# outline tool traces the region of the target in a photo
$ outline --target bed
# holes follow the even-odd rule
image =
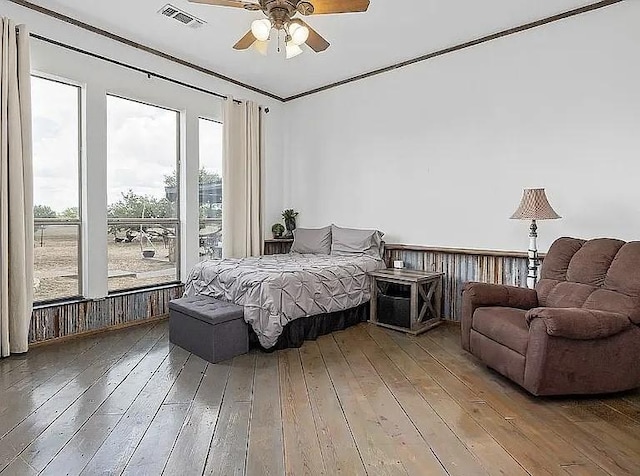
[[[386,267],[381,259],[366,255],[354,255],[348,256],[292,253],[288,254],[236,259],[215,259],[202,262],[195,266],[187,278],[184,296],[192,296],[200,294],[235,303],[244,307],[244,317],[253,330],[261,346],[265,349],[299,346],[301,342],[300,334],[313,337],[365,320],[370,296],[370,285],[367,272]],[[289,330],[296,342],[288,342],[289,338],[283,340],[283,330]]]

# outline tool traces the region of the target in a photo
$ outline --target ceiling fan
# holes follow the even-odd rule
[[[329,42],[325,39],[300,18],[293,18],[298,14],[306,16],[325,14],[335,14],[367,11],[371,0],[189,0],[190,2],[218,6],[241,8],[251,11],[262,11],[267,18],[256,20],[252,23],[250,31],[235,44],[233,48],[237,50],[245,50],[254,45],[262,54],[266,54],[272,28],[277,31],[279,40],[280,31],[284,33],[287,60],[302,53],[301,45],[306,44],[317,53],[324,51],[330,46]]]

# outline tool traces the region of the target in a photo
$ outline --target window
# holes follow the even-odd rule
[[[222,140],[223,128],[222,124],[211,120],[200,118],[199,123],[199,155],[200,159],[199,186],[200,234],[200,259],[215,258],[220,258],[222,254]]]
[[[80,119],[81,91],[79,87],[52,80],[33,76],[32,84],[34,211],[34,301],[38,302],[77,297],[82,294],[80,274],[81,264],[80,229]]]
[[[175,282],[179,280],[179,179],[178,174],[179,114],[174,111],[113,96],[107,96],[107,127],[108,161],[107,185],[108,201],[108,291],[118,291]]]

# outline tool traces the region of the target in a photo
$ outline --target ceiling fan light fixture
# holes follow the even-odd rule
[[[251,26],[251,31],[255,38],[259,41],[267,41],[269,38],[272,25],[270,20],[265,19],[254,20]]]
[[[303,53],[303,50],[299,47],[301,46],[297,45],[290,41],[286,45],[286,59],[290,59],[295,57]]]
[[[297,6],[297,10],[300,14],[305,15],[311,15],[314,13],[315,9],[313,5],[313,4],[308,1],[300,1]]]
[[[253,45],[254,49],[259,52],[262,56],[267,56],[268,54],[269,41],[256,41]]]
[[[291,38],[291,42],[296,45],[299,46],[303,44],[308,40],[310,32],[308,28],[304,25],[295,21],[289,22],[288,31]]]

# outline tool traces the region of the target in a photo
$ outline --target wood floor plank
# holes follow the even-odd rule
[[[73,427],[71,435],[82,425],[74,419],[60,418],[69,408],[73,408],[75,403],[81,401],[80,407],[76,404],[75,408],[83,408],[82,403],[92,398],[96,393],[100,397],[104,392],[104,385],[117,379],[118,371],[114,372],[112,367],[116,365],[121,372],[121,378],[125,379],[131,370],[144,356],[148,350],[147,346],[151,347],[159,338],[156,334],[156,330],[152,329],[140,342],[141,348],[136,345],[132,348],[128,360],[132,365],[127,365],[127,361],[120,362],[121,354],[117,353],[105,360],[96,362],[89,367],[70,384],[65,387],[33,412],[12,430],[0,440],[0,469],[9,463],[22,452],[21,457],[32,466],[38,467],[40,462],[47,463],[45,455],[55,455],[53,449],[56,445],[52,444],[48,437],[60,441],[56,426],[41,440],[31,446],[57,420],[62,427]],[[132,342],[125,341],[124,347],[133,345]]]
[[[84,469],[81,474],[90,475],[110,473],[121,473],[145,434],[168,393],[184,366],[189,356],[188,352],[174,345],[168,355],[149,379],[135,399],[130,405],[119,422]],[[128,403],[123,402],[123,406]]]
[[[193,400],[204,375],[207,366],[207,362],[192,354],[185,365],[178,378],[171,389],[163,404],[190,404]]]
[[[37,353],[31,358],[27,359],[24,364],[7,373],[0,375],[0,390],[6,390],[15,386],[27,390],[32,383],[39,384],[45,382],[47,378],[56,373],[69,362],[77,358],[79,354],[91,348],[100,341],[96,338],[88,338],[70,342],[68,346],[62,347],[56,346],[50,350],[52,352]]]
[[[215,427],[219,416],[222,399],[228,380],[230,372],[230,363],[225,362],[217,364],[208,364],[201,382],[172,452],[162,474],[174,476],[197,474],[202,474],[205,466]]]
[[[249,444],[247,458],[247,475],[281,476],[285,474],[284,463],[283,423],[282,417],[279,378],[278,355],[261,353],[257,356],[249,437]]]
[[[612,445],[601,440],[606,437],[599,432],[590,432],[570,423],[578,421],[604,422],[591,408],[601,408],[604,404],[599,398],[575,400],[533,397],[508,380],[488,369],[469,354],[461,350],[458,339],[454,339],[457,333],[450,332],[444,335],[424,336],[417,341],[427,346],[457,375],[514,424],[520,426],[540,443],[540,434],[544,440],[538,447],[544,446],[545,441],[554,446],[553,452],[571,445],[584,456],[581,460],[567,466],[574,472],[581,468],[595,475],[605,472],[616,474],[633,474],[639,470],[636,466],[637,457],[629,459],[628,445],[632,439],[628,437],[620,444]],[[565,458],[575,457],[575,451],[567,450]],[[446,356],[432,346],[437,345],[448,352]],[[424,344],[427,337],[432,344]],[[603,452],[601,448],[610,448]],[[585,462],[584,457],[590,461]]]
[[[466,412],[488,433],[495,439],[501,442],[502,446],[528,471],[535,474],[562,474],[563,470],[561,466],[562,462],[557,460],[553,454],[549,455],[540,453],[528,437],[492,408],[481,398],[465,385],[455,376],[443,367],[427,352],[414,342],[404,336],[392,335],[393,339],[400,343],[402,348],[451,395]]]
[[[402,408],[395,399],[362,351],[359,346],[352,345],[349,332],[335,332],[334,337],[353,372],[370,404],[378,416],[381,426],[385,431],[389,440],[398,448],[398,453],[403,464],[409,474],[447,474],[441,463],[422,437]]]
[[[252,353],[234,358],[226,388],[224,393],[219,417],[215,429],[205,468],[204,475],[242,475],[246,473],[246,458],[248,445],[249,425],[253,392],[253,384],[255,376],[256,354]]]
[[[623,401],[627,404],[640,411],[640,389],[638,389],[622,394],[619,398],[619,400]]]
[[[0,437],[0,476],[77,474],[178,475],[224,475],[343,474],[347,475],[444,474],[459,476],[553,474],[580,476],[640,474],[640,391],[615,395],[572,398],[537,398],[493,371],[460,348],[460,329],[445,325],[415,338],[366,324],[319,338],[296,349],[267,353],[254,352],[220,364],[209,364],[168,342],[166,322],[83,340],[40,347],[14,361],[0,361],[0,406],[0,427],[7,429]]]
[[[488,474],[480,462],[469,450],[432,408],[386,355],[380,352],[379,348],[362,326],[347,333],[348,338],[358,343],[360,347],[393,395],[411,420],[427,443],[433,450],[449,475],[471,476]]]
[[[370,335],[388,357],[392,361],[436,412],[480,461],[484,467],[490,469],[490,474],[517,475],[523,475],[527,474],[520,464],[505,450],[503,446],[482,428],[462,406],[407,353],[384,331],[376,327],[370,326],[367,330]]]
[[[93,414],[100,405],[129,374],[154,348],[160,346],[159,342],[164,334],[164,329],[154,328],[137,341],[134,339],[140,335],[131,334],[132,339],[122,340],[112,347],[110,356],[100,363],[104,372],[95,382],[91,383],[81,395],[67,407],[60,409],[51,424],[38,434],[21,453],[21,457],[32,466],[39,470],[43,469],[58,453]],[[34,425],[30,428],[32,437],[37,433],[38,425]],[[45,423],[44,415],[37,423]],[[61,408],[65,402],[61,401]]]
[[[300,350],[301,360],[312,410],[325,468],[328,474],[364,475],[366,471],[348,424],[326,368],[319,348],[315,342],[308,342]]]
[[[169,457],[189,409],[190,403],[173,403],[162,405],[153,420],[122,474],[129,476],[153,476],[160,475]]]
[[[383,475],[406,475],[407,473],[398,455],[396,448],[389,442],[376,413],[368,401],[364,392],[332,336],[322,336],[317,341],[330,377],[339,399],[365,467],[368,474]]]
[[[603,403],[618,412],[621,413],[636,423],[640,423],[640,406],[634,404],[628,400],[619,398],[607,398]]]
[[[505,394],[500,392],[490,395],[483,392],[488,381],[478,376],[477,368],[468,365],[468,360],[457,360],[435,341],[426,335],[414,340],[426,351],[465,384],[512,425],[522,433],[526,435],[529,441],[538,448],[539,452],[546,455],[548,459],[554,458],[561,468],[572,466],[580,466],[588,468],[594,475],[603,473],[602,469],[596,465],[570,443],[570,438],[564,439],[556,432],[546,425],[539,425],[539,416],[533,418],[531,413],[523,408],[523,404],[517,404]]]
[[[97,414],[81,427],[79,431],[67,442],[63,448],[47,466],[42,471],[39,475],[46,476],[73,475],[78,475],[86,465],[91,457],[95,454],[115,427],[123,415],[111,414]]]
[[[136,331],[128,334],[121,333],[80,352],[77,357],[65,363],[59,371],[48,378],[43,378],[39,384],[35,381],[31,388],[22,388],[15,386],[3,392],[3,398],[0,405],[4,409],[0,415],[0,435],[4,435],[25,418],[80,375],[93,364],[112,352],[112,348],[118,345],[118,342],[124,339],[125,343],[134,341],[143,336],[150,329],[136,329]]]
[[[0,476],[34,476],[39,475],[37,471],[26,463],[22,458],[18,457],[8,466],[4,470],[0,472]]]
[[[279,353],[279,366],[281,379],[282,411],[284,438],[284,449],[286,474],[292,475],[303,474],[326,474],[310,401],[308,395],[298,349],[288,349]]]
[[[29,353],[27,359],[27,354],[13,354],[7,357],[0,358],[0,375],[4,376],[5,375],[19,367],[28,363],[30,359],[35,357],[36,351],[32,349]]]
[[[4,391],[16,387],[26,390],[32,385],[40,385],[46,382],[48,378],[57,373],[63,366],[66,362],[70,362],[78,359],[81,355],[102,342],[102,340],[94,337],[71,342],[69,346],[62,348],[57,347],[46,353],[38,352],[33,352],[29,359],[22,359],[22,365],[17,365],[12,369],[7,369],[0,374],[0,386]],[[125,334],[117,334],[113,336],[108,336],[114,339],[120,338]]]

